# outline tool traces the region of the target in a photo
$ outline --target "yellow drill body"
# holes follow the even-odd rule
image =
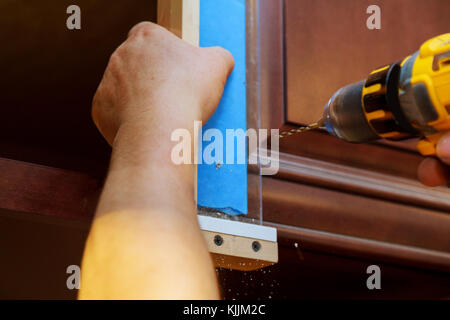
[[[346,86],[335,93],[326,106],[322,120],[328,132],[342,139],[352,142],[366,142],[382,138],[396,140],[418,136],[423,138],[417,146],[420,153],[424,155],[435,155],[437,141],[445,132],[450,131],[450,33],[435,37],[424,43],[419,51],[400,62],[384,66],[373,71],[366,80]]]

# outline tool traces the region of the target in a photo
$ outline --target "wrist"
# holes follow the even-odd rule
[[[160,161],[171,163],[171,152],[173,148],[178,142],[172,140],[172,135],[176,130],[181,129],[186,130],[190,137],[191,149],[191,156],[193,151],[194,137],[194,129],[195,121],[200,121],[201,117],[196,110],[200,109],[193,104],[186,103],[175,108],[153,108],[148,112],[143,112],[137,117],[128,117],[119,127],[112,143],[113,152],[113,156],[128,157],[135,162],[140,160],[145,161],[156,158]],[[154,112],[154,109],[162,110],[165,112]]]
[[[119,186],[121,194],[126,194],[127,201],[133,202],[138,207],[142,209],[150,207],[161,212],[195,213],[194,192],[194,179],[195,171],[193,165],[176,165],[171,160],[171,151],[173,144],[170,140],[170,130],[154,130],[146,125],[134,123],[121,126],[116,135],[113,145],[113,151],[107,180],[106,184]],[[177,203],[181,201],[174,201],[174,191],[178,200],[182,199],[184,204],[191,203],[191,206],[178,207]]]

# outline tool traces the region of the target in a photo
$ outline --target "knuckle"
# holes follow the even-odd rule
[[[92,103],[91,112],[91,117],[95,124],[98,125],[99,120],[100,116],[100,106],[99,97],[99,93],[97,90],[97,92],[94,96]]]
[[[117,50],[111,54],[109,59],[108,66],[112,67],[117,65],[120,59],[119,54],[120,56],[120,52]]]
[[[119,48],[111,54],[105,72],[103,80],[108,79],[112,76],[117,76],[117,75],[122,67],[123,63],[123,59],[126,59],[126,52],[123,52],[123,49]]]
[[[155,24],[150,22],[145,21],[139,23],[133,27],[130,31],[129,36],[132,37],[152,37],[159,34],[161,32],[162,28],[159,26]]]

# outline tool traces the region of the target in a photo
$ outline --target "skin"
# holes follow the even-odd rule
[[[218,299],[219,293],[215,271],[198,224],[194,199],[194,165],[174,165],[171,160],[171,133],[178,128],[186,128],[193,134],[193,124],[195,120],[207,121],[217,106],[227,79],[234,66],[233,57],[223,48],[197,48],[179,39],[163,28],[147,21],[132,27],[127,39],[112,55],[104,75],[93,100],[92,117],[97,127],[113,149],[109,171],[87,241],[82,264],[80,299]]]
[[[438,142],[436,150],[438,159],[436,158],[427,158],[423,160],[418,169],[418,178],[424,185],[433,187],[436,186],[447,186],[450,179],[450,174],[449,170],[448,165],[450,165],[450,133],[446,133]]]

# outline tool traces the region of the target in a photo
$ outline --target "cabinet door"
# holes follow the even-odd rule
[[[437,35],[450,32],[450,20],[446,18],[450,13],[450,2],[445,0],[416,1],[412,0],[374,0],[285,0],[285,39],[287,99],[287,120],[292,123],[303,124],[316,121],[321,115],[324,106],[335,91],[344,85],[367,78],[368,74],[380,66],[400,60],[418,50],[423,42]],[[367,20],[373,13],[366,13],[370,5],[377,5],[380,9],[380,29],[370,30],[366,24]]]
[[[299,239],[317,236],[309,230],[328,232],[334,236],[316,241],[325,244],[329,248],[334,248],[337,242],[331,238],[337,235],[353,236],[347,249],[353,252],[357,247],[366,253],[376,254],[362,239],[376,240],[388,245],[405,245],[448,253],[450,249],[448,240],[450,203],[450,193],[448,187],[430,188],[422,186],[417,180],[417,169],[423,158],[415,151],[414,142],[404,142],[394,145],[383,142],[368,144],[350,144],[321,132],[308,132],[280,139],[280,169],[277,177],[263,177],[264,220],[278,225],[279,235],[297,234]],[[261,65],[260,80],[261,125],[266,128],[278,128],[283,131],[318,120],[326,102],[339,87],[363,79],[380,65],[396,61],[418,50],[422,43],[435,35],[450,32],[450,23],[447,17],[450,12],[450,2],[443,0],[418,1],[412,0],[380,1],[350,0],[260,0],[259,50]],[[381,30],[369,30],[366,25],[368,7],[375,4],[381,8]],[[426,264],[432,260],[431,256],[419,258]],[[447,266],[449,262],[447,256],[438,263]],[[403,256],[409,260],[418,255],[408,253]],[[379,255],[385,255],[386,249],[380,249]]]
[[[316,121],[320,118],[325,105],[334,92],[344,85],[367,78],[368,74],[381,65],[397,61],[418,50],[423,42],[432,37],[450,31],[450,22],[445,18],[450,12],[450,2],[443,0],[418,1],[412,0],[385,1],[347,0],[343,1],[325,0],[261,0],[260,5],[260,22],[261,98],[261,122],[263,127],[286,129]],[[283,151],[360,168],[412,179],[416,179],[416,172],[422,158],[416,151],[414,139],[397,143],[382,140],[370,145],[357,145],[347,143],[318,132],[311,132],[286,138],[280,141],[280,146]],[[366,23],[371,14],[366,13],[368,6],[377,4],[381,11],[381,30],[368,30]]]

